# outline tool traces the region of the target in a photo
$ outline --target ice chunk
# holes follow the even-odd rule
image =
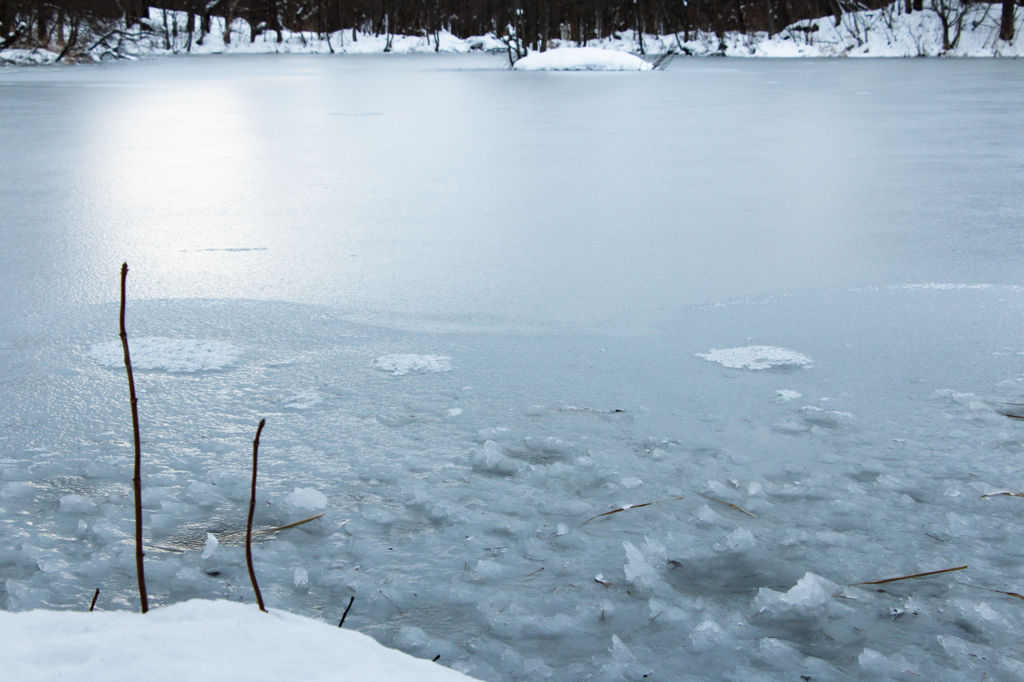
[[[219,545],[217,538],[211,533],[207,532],[206,543],[201,555],[201,559],[207,559],[211,557]]]
[[[501,447],[493,441],[488,440],[481,450],[474,450],[469,457],[474,471],[490,473],[508,476],[516,473],[519,468],[518,464],[506,457]]]
[[[97,507],[96,503],[89,498],[74,494],[71,494],[60,497],[60,512],[70,514],[90,514],[95,512]]]
[[[786,402],[800,398],[803,395],[795,390],[781,389],[775,392],[777,397],[775,402]]]
[[[713,349],[706,353],[695,354],[711,362],[716,362],[728,368],[758,370],[768,369],[776,367],[809,367],[814,363],[810,358],[798,352],[783,348],[768,346],[749,346],[727,349]]]
[[[286,496],[286,502],[292,507],[299,510],[313,511],[313,512],[326,509],[328,505],[327,497],[319,491],[313,488],[300,488],[296,487],[293,492]]]
[[[361,516],[368,521],[383,525],[391,525],[397,521],[399,517],[390,511],[382,507],[376,506],[369,506],[363,508],[360,512]]]
[[[308,588],[309,580],[307,569],[300,567],[296,567],[293,572],[293,584],[296,589],[302,590]]]
[[[657,572],[651,564],[647,562],[643,552],[628,541],[624,541],[623,545],[626,552],[627,562],[624,567],[626,579],[631,583],[640,588],[652,588],[659,580]]]
[[[605,682],[617,682],[621,680],[640,681],[647,677],[648,670],[642,668],[633,653],[621,640],[617,635],[612,635],[612,653],[611,660],[601,668],[596,679]]]
[[[759,614],[767,612],[775,616],[785,616],[808,617],[822,613],[834,594],[839,590],[839,585],[808,571],[788,592],[782,593],[766,588],[760,588],[754,602]]]
[[[229,343],[220,341],[206,341],[187,339],[175,339],[159,337],[144,337],[129,340],[133,369],[164,370],[170,373],[188,373],[223,369],[233,364],[241,354],[241,350]],[[103,366],[114,368],[124,367],[123,357],[123,348],[120,340],[93,345],[87,355]]]
[[[395,354],[376,358],[373,364],[377,368],[397,376],[405,375],[411,373],[427,373],[451,371],[450,357],[445,356],[406,354]]]
[[[708,650],[714,647],[725,638],[725,633],[722,627],[712,620],[705,620],[697,626],[690,635],[690,639],[694,649],[699,652]]]
[[[742,552],[752,549],[756,543],[755,538],[752,532],[744,528],[738,528],[726,536],[723,541],[714,545],[714,549],[719,552],[724,552],[728,551],[737,552]]]

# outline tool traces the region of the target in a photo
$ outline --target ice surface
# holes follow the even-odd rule
[[[635,55],[617,51],[588,47],[554,49],[543,52],[533,52],[515,62],[514,69],[525,71],[647,71],[653,69],[652,64]]]
[[[711,362],[716,362],[728,368],[741,369],[761,370],[777,367],[808,367],[813,364],[812,360],[801,353],[783,348],[767,346],[749,346],[718,350],[714,349],[706,353],[695,354]],[[782,392],[776,392],[784,398],[796,392],[787,392],[784,396]],[[796,393],[796,398],[801,394]]]
[[[220,341],[203,341],[187,339],[176,339],[156,337],[143,337],[129,339],[129,347],[133,369],[153,370],[160,369],[169,372],[186,373],[227,368],[235,362],[242,351],[232,344]],[[124,368],[123,346],[120,340],[92,345],[88,355],[102,365],[113,368]]]
[[[253,604],[243,549],[256,423],[268,419],[262,436],[252,558],[268,605],[335,625],[354,596],[344,628],[481,679],[794,680],[1019,678],[1024,614],[1012,593],[1024,593],[1021,498],[986,493],[1023,491],[1024,423],[1003,416],[1024,402],[1024,289],[1020,280],[1024,126],[1018,61],[678,61],[652,77],[536,77],[493,68],[500,56],[393,56],[150,60],[91,69],[6,69],[0,72],[0,145],[18,164],[0,164],[0,291],[7,291],[0,323],[0,604],[10,612],[40,607],[85,612],[97,587],[99,611],[135,610],[131,430],[125,376],[82,353],[117,332],[117,266],[129,259],[128,338],[215,339],[245,351],[221,371],[136,373],[142,433],[146,567],[153,606],[216,598]],[[695,354],[760,345],[799,351],[815,363],[754,371],[728,368]],[[372,362],[397,353],[452,357],[449,370],[395,375]],[[962,565],[968,570],[870,587],[858,583]],[[271,530],[324,512],[309,524]]]
[[[396,376],[412,373],[446,372],[451,370],[450,358],[445,356],[408,354],[396,354],[379,357],[374,360],[374,366],[384,371],[389,372]]]

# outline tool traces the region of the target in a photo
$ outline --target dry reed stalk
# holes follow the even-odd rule
[[[137,401],[125,323],[127,263],[122,265],[121,276],[120,323],[120,336],[122,343],[128,380],[134,440],[134,475],[133,479],[136,534],[136,564],[142,614],[148,612],[148,597],[144,573],[143,530],[141,484],[141,443]]]
[[[697,493],[701,496],[709,500],[717,502],[755,518],[759,518],[756,515],[738,506],[716,498],[701,493]]]
[[[252,530],[252,525],[255,507],[256,497],[257,469],[258,451],[260,435],[265,425],[265,419],[260,420],[253,444],[253,464],[251,494],[246,535],[246,556],[248,571],[260,610],[267,613],[254,571],[251,548]]]
[[[349,612],[354,602],[354,596],[352,596],[349,603],[344,612],[339,623],[338,627],[340,628],[342,627]]]
[[[89,612],[93,612],[100,592],[100,588],[96,588],[95,592],[90,605]]]
[[[1024,497],[1024,493],[1016,492],[998,492],[1000,493],[995,493],[983,495],[980,497],[985,498],[999,496]]]
[[[326,512],[324,512],[296,522],[273,528],[259,530],[255,531],[256,534],[271,533],[293,528],[297,527],[318,519],[324,516]]]
[[[634,509],[642,508],[648,506],[661,504],[663,502],[673,501],[677,500],[684,499],[684,496],[677,496],[679,497],[670,498],[666,500],[662,500],[634,505],[627,505],[592,517],[583,522],[582,526],[598,518]]]
[[[930,576],[958,571],[967,569],[969,565],[965,565],[934,571],[920,573],[880,580],[863,582],[854,584],[854,586],[865,585],[875,585]]]
[[[1003,591],[995,590],[995,592],[1006,595],[1014,597],[1021,600],[1024,600],[1024,595],[1019,594],[1019,593]]]

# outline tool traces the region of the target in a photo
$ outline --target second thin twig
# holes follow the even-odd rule
[[[257,469],[259,438],[265,424],[266,419],[261,419],[253,444],[253,461],[251,495],[246,534],[246,559],[250,578],[260,610],[266,612],[261,593],[257,581],[254,569],[251,550],[252,528],[256,499]]]

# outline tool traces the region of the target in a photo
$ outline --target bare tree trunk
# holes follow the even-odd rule
[[[1013,40],[1015,28],[1015,0],[1003,0],[1002,5],[1002,12],[1000,34],[1000,39],[1009,42]]]

